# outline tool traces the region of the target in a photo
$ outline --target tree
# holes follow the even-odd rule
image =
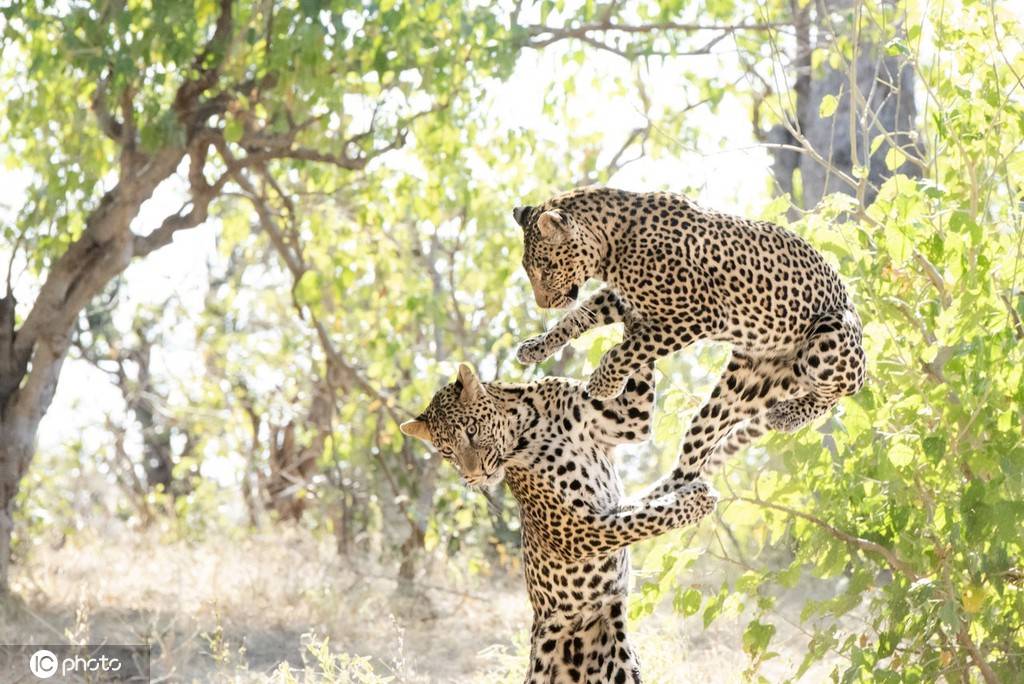
[[[452,3],[363,5],[359,2],[238,3],[228,0],[164,3],[152,8],[111,0],[100,4],[76,2],[56,6],[26,1],[2,9],[5,116],[2,130],[32,183],[13,230],[5,229],[7,239],[39,279],[29,301],[16,301],[10,283],[0,303],[0,592],[6,591],[15,497],[32,459],[37,428],[52,399],[79,318],[89,302],[134,261],[148,256],[170,243],[178,232],[197,227],[244,195],[251,203],[283,180],[302,176],[315,185],[341,185],[366,171],[372,161],[405,145],[410,127],[418,120],[441,119],[423,132],[443,139],[471,108],[473,81],[507,76],[519,51],[532,44],[533,32],[504,26],[516,17],[486,8],[467,9]],[[181,207],[153,227],[134,225],[144,204],[163,192],[185,195]],[[324,359],[329,371],[353,381],[353,391],[376,399],[379,393],[338,350]],[[316,331],[328,353],[326,329]],[[294,272],[298,288],[304,272]]]
[[[162,492],[176,497],[188,490],[187,480],[174,473],[176,465],[190,452],[194,442],[188,423],[179,417],[166,414],[167,389],[161,386],[152,366],[154,350],[162,346],[161,311],[140,310],[132,321],[131,336],[121,336],[114,323],[112,313],[118,302],[117,280],[112,291],[95,305],[88,306],[73,337],[73,345],[79,356],[108,375],[121,394],[126,408],[141,435],[143,450],[138,464],[120,446],[115,449],[118,472],[123,473],[122,484],[133,492],[134,498],[144,501],[150,492]],[[108,423],[118,445],[123,445],[128,426]],[[175,435],[183,438],[184,445],[179,451],[172,446]],[[161,309],[171,305],[168,300]]]
[[[654,576],[633,606],[637,616],[673,592],[680,611],[712,621],[733,601],[756,608],[743,639],[753,671],[772,656],[774,586],[789,586],[807,577],[843,578],[846,589],[828,602],[807,602],[806,615],[834,618],[862,606],[866,621],[852,633],[831,619],[810,624],[807,666],[828,651],[843,660],[833,678],[848,681],[1011,680],[1021,669],[1021,498],[1022,316],[1020,179],[1023,173],[1018,24],[999,4],[968,0],[927,7],[900,0],[769,1],[525,3],[468,11],[455,2],[394,3],[320,2],[231,4],[203,1],[146,8],[72,3],[41,9],[26,1],[4,10],[4,135],[34,183],[14,230],[4,234],[41,283],[30,306],[15,303],[10,285],[0,307],[0,546],[5,562],[13,493],[32,455],[31,438],[52,394],[70,334],[87,302],[134,258],[144,257],[202,218],[215,217],[223,255],[239,253],[249,273],[214,288],[198,338],[207,363],[199,401],[217,411],[217,426],[199,425],[198,449],[246,454],[249,499],[270,459],[270,426],[294,425],[291,452],[315,455],[317,468],[302,489],[325,508],[343,549],[360,530],[383,530],[404,580],[416,575],[425,550],[481,546],[490,535],[481,498],[467,496],[429,454],[401,441],[395,422],[429,398],[459,360],[471,360],[489,380],[535,374],[510,361],[515,342],[541,326],[516,262],[520,237],[509,221],[508,208],[581,182],[605,181],[637,155],[678,156],[699,165],[704,122],[727,105],[752,113],[783,192],[759,214],[800,232],[837,264],[856,294],[873,374],[867,388],[814,430],[769,441],[728,472],[721,514],[736,543],[706,545],[746,572],[710,594],[680,581],[684,555],[672,539],[653,549]],[[522,51],[557,49],[564,67],[541,96],[548,116],[570,132],[494,130],[486,85],[507,75]],[[585,73],[618,63],[637,80],[596,75],[602,97],[636,99],[639,125],[611,141],[578,133],[566,112]],[[715,369],[723,350],[708,347],[664,362],[656,450],[671,459],[696,380]],[[153,230],[131,224],[144,200],[177,183],[192,199]],[[612,336],[595,334],[542,370],[583,377]],[[685,86],[685,102],[664,82],[645,82],[666,68]],[[329,393],[328,410],[312,410],[317,392]],[[666,189],[687,191],[678,178],[657,179]],[[772,546],[772,556],[732,553]],[[768,198],[755,191],[744,197],[751,207]]]
[[[919,178],[923,169],[923,153],[918,144],[916,103],[914,98],[916,74],[905,53],[879,42],[890,35],[874,30],[861,2],[853,0],[825,0],[815,3],[793,3],[790,8],[795,34],[795,53],[786,60],[797,69],[789,101],[775,100],[773,118],[782,119],[766,133],[757,132],[769,144],[773,159],[773,174],[782,192],[793,196],[796,207],[811,211],[827,195],[837,191],[856,197],[863,206],[871,205],[884,181],[896,173]],[[897,3],[879,3],[878,10],[899,27],[906,20],[900,16]],[[765,99],[773,89],[765,79]],[[892,155],[898,155],[899,163],[891,163]],[[750,73],[761,79],[755,67]],[[760,117],[755,115],[755,128]]]
[[[806,602],[804,615],[837,618],[860,606],[867,607],[868,622],[853,634],[828,619],[811,630],[808,654],[797,675],[828,652],[846,661],[832,673],[836,681],[1012,681],[1021,672],[1022,540],[1016,528],[1024,495],[1020,434],[1022,321],[1020,180],[1022,118],[1019,22],[1004,4],[973,1],[934,5],[879,0],[831,0],[807,3],[707,3],[713,17],[743,6],[772,30],[729,32],[738,62],[751,81],[745,92],[759,133],[766,123],[777,182],[784,194],[768,205],[761,217],[786,223],[831,256],[856,292],[872,371],[868,387],[815,429],[768,442],[766,455],[755,451],[728,481],[736,490],[720,502],[726,522],[760,539],[788,545],[793,561],[781,570],[735,558],[719,539],[713,547],[748,572],[707,598],[693,587],[676,586],[683,549],[673,546],[653,553],[666,561],[657,580],[646,583],[633,615],[642,615],[666,591],[686,615],[702,610],[707,624],[736,600],[759,608],[742,639],[754,672],[772,656],[774,598],[763,588],[770,582],[790,588],[809,572],[823,578],[847,577],[847,589],[832,600]],[[600,9],[588,4],[566,27],[537,34],[565,37],[627,59],[677,55],[684,13],[663,3],[660,15],[613,4]],[[656,136],[653,154],[684,150],[686,125],[663,128],[671,109],[657,127],[677,134]],[[662,429],[662,441],[669,444],[686,423],[677,419],[675,429]],[[714,95],[717,85],[708,78],[700,85]],[[683,375],[676,364],[666,368],[671,378]],[[599,352],[606,341],[598,337],[590,353]]]
[[[503,51],[489,43],[499,24],[485,10],[442,13],[443,5],[362,8],[360,16],[344,15],[344,6],[323,14],[319,3],[244,5],[225,0],[159,4],[152,8],[112,0],[97,7],[88,2],[59,6],[17,1],[3,10],[6,117],[5,133],[34,182],[10,240],[28,251],[30,265],[43,278],[31,306],[18,305],[10,288],[0,302],[0,591],[6,591],[15,494],[32,458],[37,428],[51,401],[78,317],[88,303],[134,260],[146,257],[171,241],[176,233],[201,225],[232,184],[250,172],[278,161],[301,174],[318,164],[349,172],[362,171],[374,157],[403,145],[410,121],[447,106],[470,74],[485,75],[508,64]],[[164,184],[173,184],[181,172],[187,180],[188,200],[151,230],[132,230],[140,209]],[[459,39],[464,27],[472,27],[485,47]],[[409,103],[416,92],[431,100],[425,108],[414,109]]]

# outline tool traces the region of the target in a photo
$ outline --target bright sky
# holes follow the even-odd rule
[[[766,200],[769,161],[766,152],[754,144],[746,106],[730,106],[727,99],[714,117],[698,109],[686,115],[705,133],[698,150],[679,149],[678,157],[658,160],[643,159],[624,168],[610,184],[633,190],[663,188],[674,190],[698,188],[695,199],[706,205],[740,213],[751,213]],[[127,303],[118,312],[120,322],[127,323],[136,305],[161,305],[173,293],[191,310],[200,311],[207,288],[207,259],[215,254],[215,227],[209,224],[177,235],[173,244],[130,267],[126,274]],[[124,409],[119,394],[104,374],[85,362],[67,360],[53,404],[39,430],[40,451],[58,449],[76,439],[83,439],[86,453],[97,451],[109,438],[102,426],[107,415],[120,416]],[[644,121],[636,94],[610,98],[592,85],[617,74],[629,80],[631,67],[614,55],[602,54],[591,57],[578,79],[570,114],[580,131],[599,133],[611,153],[618,149],[627,133]],[[541,99],[552,76],[565,74],[560,48],[525,52],[512,78],[492,91],[491,115],[496,127],[528,127],[557,140],[563,123],[544,117]],[[700,98],[677,73],[678,64],[652,65],[644,77],[655,108],[666,104],[680,108]],[[188,373],[196,361],[190,348],[192,331],[181,331],[154,357],[153,372],[173,376]],[[145,207],[133,226],[137,232],[145,233],[180,206],[185,185],[180,178],[175,187],[163,187]],[[0,173],[0,221],[8,218],[23,202],[24,179],[9,171]],[[219,462],[213,458],[203,467],[207,474],[227,483],[236,480],[232,460]],[[20,302],[30,301],[36,284],[15,265],[15,283]],[[720,69],[715,57],[688,58],[687,66],[694,69]],[[6,265],[8,249],[0,246],[0,263]],[[379,163],[397,163],[396,159],[383,158]],[[666,135],[655,129],[653,136]]]

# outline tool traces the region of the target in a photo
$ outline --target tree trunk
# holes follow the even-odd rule
[[[0,302],[0,596],[9,591],[9,570],[15,497],[33,456],[39,423],[50,406],[78,317],[85,307],[109,282],[126,268],[134,255],[134,235],[130,229],[130,223],[161,182],[173,173],[184,156],[184,150],[166,149],[155,154],[138,174],[109,190],[89,217],[82,234],[53,265],[30,311],[20,328],[15,329],[15,301],[10,291]]]
[[[154,397],[162,397],[151,376],[150,368],[152,344],[148,339],[144,330],[136,330],[141,344],[132,357],[137,366],[137,378],[134,390],[125,381],[120,384],[121,391],[141,430],[143,442],[143,468],[146,474],[146,484],[149,490],[156,490],[159,486],[166,493],[176,496],[185,491],[184,483],[173,483],[173,472],[175,464],[171,442],[170,428],[157,418],[153,401]]]
[[[74,319],[89,300],[113,277],[127,266],[131,253],[131,240],[115,236],[105,244],[82,244],[90,239],[84,235],[56,264],[25,324],[15,334],[13,317],[14,301],[11,293],[5,298],[6,320],[1,320],[0,344],[7,342],[6,349],[0,348],[0,356],[4,355],[15,362],[6,364],[0,384],[7,392],[0,396],[0,596],[9,590],[9,569],[13,527],[14,506],[20,483],[32,460],[39,423],[50,406],[63,362],[68,352]],[[19,344],[22,334],[34,332],[30,324],[49,292],[59,291],[65,309],[38,314],[49,319],[42,323],[47,329],[27,349]],[[126,223],[123,230],[130,237]]]
[[[19,383],[8,374],[0,381],[0,385],[16,388],[7,396],[0,396],[0,595],[7,593],[9,586],[9,569],[14,521],[14,507],[21,480],[27,471],[34,453],[38,426],[53,397],[60,371],[69,346],[70,328],[64,336],[39,340],[33,355],[31,372],[25,376],[25,382],[18,388]],[[10,311],[13,316],[13,297],[9,295]]]
[[[334,529],[336,545],[336,551],[339,557],[348,557],[352,550],[352,505],[348,492],[340,491],[338,499],[338,503],[334,512]]]
[[[401,548],[401,561],[399,571],[399,593],[415,593],[414,580],[421,561],[425,556],[425,538],[428,522],[433,512],[433,506],[437,485],[439,458],[433,455],[428,459],[417,459],[408,440],[402,443],[401,452],[406,464],[406,476],[413,479],[408,485],[412,493],[412,509],[404,511],[409,527],[409,533]]]
[[[867,169],[867,181],[860,199],[865,207],[872,202],[884,181],[895,173],[919,176],[919,167],[906,160],[892,172],[886,167],[885,158],[893,145],[906,149],[913,156],[920,156],[915,129],[914,72],[901,55],[890,55],[866,33],[857,34],[858,41],[852,63],[832,66],[827,62],[812,72],[812,28],[819,47],[828,45],[838,35],[854,35],[854,25],[849,19],[854,0],[819,0],[800,9],[795,2],[793,8],[797,44],[794,62],[797,74],[793,87],[796,103],[789,125],[777,125],[766,134],[767,141],[772,144],[813,150],[820,158],[805,152],[773,147],[773,174],[781,190],[792,194],[796,205],[806,210],[812,209],[828,194],[840,192],[856,197],[859,191],[840,175],[853,177],[855,165]],[[827,96],[836,97],[837,105],[833,115],[820,117],[821,103]],[[873,153],[870,148],[877,137],[880,141]],[[809,15],[812,4],[815,10],[813,22]],[[797,171],[801,183],[795,183]]]
[[[33,448],[34,433],[30,434],[24,425],[14,426],[5,421],[0,427],[0,597],[7,593],[9,585],[9,573],[14,525],[14,504],[20,481],[31,459]]]

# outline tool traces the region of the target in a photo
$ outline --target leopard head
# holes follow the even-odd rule
[[[454,382],[440,389],[434,396],[425,411],[416,419],[403,423],[400,427],[403,433],[427,442],[456,467],[466,484],[472,487],[493,486],[504,478],[504,464],[516,442],[513,417],[489,393],[468,364],[463,363]]]
[[[529,278],[538,307],[562,309],[574,306],[582,286],[588,278],[587,260],[588,250],[580,228],[566,209],[524,206],[513,209],[513,216],[524,232],[524,246],[523,265]]]

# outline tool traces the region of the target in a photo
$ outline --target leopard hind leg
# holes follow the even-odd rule
[[[853,309],[827,312],[816,319],[805,341],[797,351],[792,367],[794,381],[806,389],[806,393],[798,397],[778,402],[766,413],[765,424],[770,429],[787,432],[793,432],[828,412],[842,397],[854,394],[863,386],[866,372],[866,360],[862,345],[861,323]]]
[[[682,443],[682,451],[679,464],[685,479],[691,480],[721,464],[726,456],[732,454],[764,432],[765,413],[778,404],[801,395],[806,391],[796,383],[792,376],[792,358],[752,356],[734,348],[727,366],[708,400],[693,418]]]
[[[727,460],[737,453],[744,447],[763,435],[766,431],[763,413],[735,425],[711,452],[701,471],[702,476],[708,477],[724,465]]]

